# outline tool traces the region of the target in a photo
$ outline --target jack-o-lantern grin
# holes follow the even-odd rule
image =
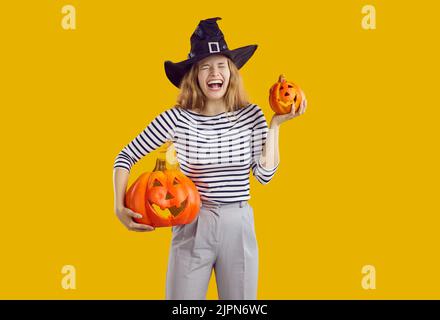
[[[149,202],[153,212],[165,218],[170,216],[170,214],[175,217],[179,215],[187,206],[188,200],[186,199],[178,206],[174,205],[166,208],[162,208],[158,205],[150,201]]]

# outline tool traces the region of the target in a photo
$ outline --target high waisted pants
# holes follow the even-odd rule
[[[168,269],[166,276],[166,299],[191,299],[195,300],[206,299],[206,294],[212,271],[214,269],[217,285],[219,299],[228,300],[257,299],[258,263],[258,248],[254,225],[253,209],[246,200],[229,204],[216,204],[203,202],[198,216],[192,223],[172,227],[172,240],[169,255]]]

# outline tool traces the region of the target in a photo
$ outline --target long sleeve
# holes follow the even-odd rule
[[[179,119],[178,115],[179,111],[175,108],[170,108],[157,115],[147,126],[147,127],[122,149],[116,157],[114,163],[114,168],[119,167],[126,169],[130,172],[132,166],[149,153],[157,149],[167,141],[173,140],[176,127]]]
[[[259,106],[255,106],[258,110],[256,116],[252,131],[251,146],[251,151],[252,159],[251,166],[254,177],[262,184],[267,184],[273,177],[279,165],[279,163],[274,167],[270,169],[266,169],[260,162],[261,160],[261,156],[266,140],[268,132],[268,126],[264,114]]]

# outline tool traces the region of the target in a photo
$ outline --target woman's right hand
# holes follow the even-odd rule
[[[131,209],[124,207],[122,207],[115,210],[117,216],[121,222],[128,230],[132,231],[141,232],[153,231],[156,229],[152,226],[143,224],[139,224],[134,221],[133,218],[142,218],[142,215],[131,210]]]

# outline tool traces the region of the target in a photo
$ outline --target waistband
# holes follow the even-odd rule
[[[241,201],[240,201],[228,203],[217,203],[206,201],[202,201],[201,203],[201,207],[212,208],[226,208],[237,207],[241,208],[246,206],[248,202],[245,200]]]

